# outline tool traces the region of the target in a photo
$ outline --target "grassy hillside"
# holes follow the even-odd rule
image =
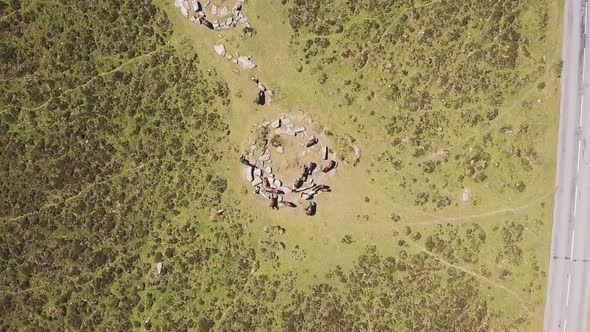
[[[541,329],[548,259],[558,111],[559,29],[562,10],[559,1],[458,1],[249,0],[243,7],[255,33],[234,29],[210,31],[182,17],[172,1],[62,3],[57,1],[1,1],[0,6],[0,189],[0,273],[0,326],[7,329],[127,330],[131,329],[219,331],[493,331]],[[250,193],[238,160],[254,123],[301,111],[308,113],[328,131],[341,162],[330,195],[318,197],[318,215],[309,219],[302,211],[272,210]],[[258,67],[249,73],[215,54],[212,46],[221,42],[230,50],[252,55]],[[258,106],[252,103],[256,90],[249,78],[255,74],[276,92],[272,105]],[[347,141],[359,144],[362,156],[358,164],[350,161]],[[155,274],[157,261],[165,264],[161,276]],[[220,6],[233,7],[233,1],[215,1]],[[471,200],[461,201],[466,189]],[[221,217],[212,212],[227,209]]]

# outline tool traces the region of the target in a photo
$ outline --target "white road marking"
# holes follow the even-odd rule
[[[580,109],[579,115],[580,119],[579,124],[582,125],[583,119],[583,107],[584,101],[584,97],[583,95],[581,96]]]
[[[566,308],[569,304],[570,287],[571,281],[571,275],[568,274],[568,282],[567,286],[566,303]]]
[[[574,207],[573,214],[574,218],[576,216],[577,206],[577,200],[578,188],[576,184],[576,187],[574,199]]]
[[[567,320],[564,320],[563,332],[564,331],[566,331]]]
[[[577,171],[579,171],[580,164],[581,150],[581,141],[579,141],[578,148],[577,166]]]
[[[575,234],[572,230],[571,250],[570,248],[570,260],[573,260],[573,256],[574,244],[574,238]]]

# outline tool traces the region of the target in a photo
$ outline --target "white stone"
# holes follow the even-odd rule
[[[471,197],[468,189],[465,189],[462,194],[462,201],[465,202],[469,201]]]
[[[260,168],[255,168],[254,172],[253,173],[255,177],[260,177],[262,174],[262,172]]]
[[[353,144],[352,146],[356,159],[360,159],[360,150],[357,144]]]
[[[211,13],[212,15],[216,15],[217,13],[217,7],[216,5],[212,5],[211,9]]]
[[[279,146],[275,149],[277,153],[283,154],[284,152],[284,148],[281,146]]]
[[[252,182],[254,180],[254,176],[253,171],[254,173],[254,167],[252,166],[246,166],[245,170],[246,174],[246,177],[249,182]]]
[[[229,60],[232,60],[233,58],[233,57],[230,53],[226,53],[225,57]]]
[[[326,160],[328,159],[328,147],[326,146],[322,146],[322,147],[320,151],[320,155],[321,159]]]
[[[233,23],[233,19],[234,18],[230,17],[226,20],[225,24],[229,26],[230,25]]]
[[[265,173],[268,174],[272,174],[272,168],[269,166],[265,168]]]
[[[279,180],[274,180],[273,186],[276,188],[281,188],[282,186],[282,182]]]
[[[306,130],[305,127],[296,127],[298,128],[294,128],[294,130],[293,130],[296,134],[299,133],[304,132]]]
[[[259,160],[264,162],[265,161],[271,160],[270,159],[271,157],[269,153],[267,152],[258,158]]]
[[[270,125],[271,128],[276,129],[280,127],[281,125],[281,119],[276,119],[278,120],[273,121]]]
[[[186,18],[188,18],[188,9],[184,7],[181,7],[180,10],[181,14]]]
[[[255,64],[251,61],[249,57],[245,56],[240,56],[238,59],[239,64],[245,69],[251,70],[252,69],[256,67],[256,64]]]
[[[158,262],[156,268],[157,275],[160,276],[162,272],[163,268],[163,262]]]
[[[251,182],[253,186],[256,186],[261,184],[262,182],[262,181],[261,177],[257,177],[259,176],[255,177],[253,181]]]
[[[221,56],[225,56],[226,51],[224,45],[222,44],[218,44],[220,45],[214,45],[214,50],[217,54]]]

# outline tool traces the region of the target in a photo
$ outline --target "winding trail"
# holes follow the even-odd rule
[[[525,299],[524,299],[514,291],[510,289],[505,286],[483,276],[469,269],[459,265],[457,265],[447,261],[439,255],[427,250],[427,249],[416,244],[411,242],[408,242],[411,246],[416,248],[434,258],[446,266],[455,268],[476,278],[494,287],[505,291],[506,292],[520,303],[528,315],[532,315],[532,311]]]
[[[531,201],[523,205],[515,207],[509,208],[503,208],[489,211],[481,213],[457,217],[441,217],[434,214],[416,210],[417,213],[424,214],[437,220],[430,221],[426,221],[414,223],[399,223],[398,225],[408,226],[423,225],[436,225],[444,223],[461,224],[464,222],[469,222],[470,220],[504,214],[514,212],[519,212],[530,208],[547,198],[551,196],[554,192],[552,191],[541,196],[537,199]]]

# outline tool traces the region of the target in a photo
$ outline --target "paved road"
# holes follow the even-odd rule
[[[544,328],[545,332],[562,331],[587,332],[590,296],[590,151],[587,146],[590,142],[590,89],[588,83],[590,79],[590,50],[586,55],[586,46],[590,40],[586,33],[588,10],[588,0],[566,0],[562,54],[564,63],[561,80],[561,105],[558,156],[551,250],[551,258],[545,312]]]

